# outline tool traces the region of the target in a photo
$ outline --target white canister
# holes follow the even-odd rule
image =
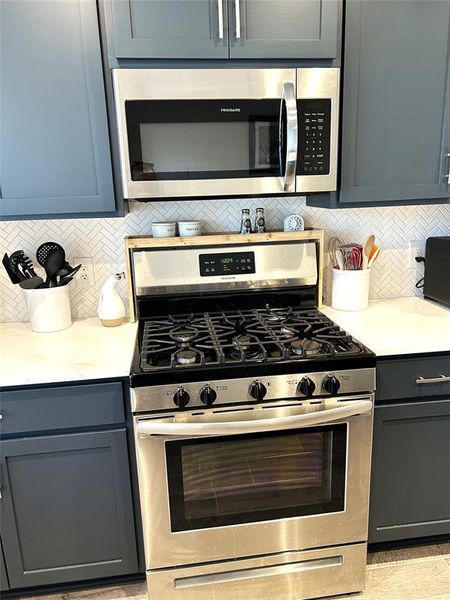
[[[332,286],[332,307],[339,310],[348,311],[357,311],[364,310],[368,308],[369,297],[370,269],[356,270],[340,270],[333,267]]]
[[[29,312],[31,327],[34,332],[43,333],[55,332],[69,328],[72,324],[69,290],[70,285],[65,285],[51,288],[43,288],[24,290],[26,295]]]
[[[178,224],[179,232],[180,236],[184,237],[199,236],[202,232],[201,221],[179,221]]]

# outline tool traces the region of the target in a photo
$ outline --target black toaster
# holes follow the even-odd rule
[[[450,236],[444,236],[442,237],[434,237],[428,238],[426,242],[425,259],[425,270],[423,291],[424,297],[443,304],[450,307]]]

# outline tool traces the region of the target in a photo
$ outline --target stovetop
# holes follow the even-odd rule
[[[267,307],[250,310],[231,310],[147,318],[140,323],[139,355],[135,365],[135,372],[143,374],[149,373],[186,373],[195,370],[213,369],[218,372],[229,367],[242,367],[307,363],[312,370],[316,361],[373,356],[371,352],[317,309],[289,308],[271,308]]]

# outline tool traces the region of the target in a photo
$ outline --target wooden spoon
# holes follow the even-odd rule
[[[367,269],[368,265],[369,257],[372,251],[374,245],[375,239],[375,238],[374,234],[370,235],[366,242],[364,246],[363,253],[363,269]]]

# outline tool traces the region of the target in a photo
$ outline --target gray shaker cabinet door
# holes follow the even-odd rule
[[[288,59],[333,58],[337,56],[338,23],[338,11],[340,0],[230,0],[229,18],[230,22],[230,58]]]
[[[430,536],[450,534],[450,399],[440,400],[428,400],[375,407],[372,474],[369,528],[369,543],[393,541]]]
[[[11,589],[137,573],[136,543],[127,453],[126,433],[123,429],[105,432],[85,433],[2,441],[0,445],[2,478],[1,522],[3,546]]]
[[[445,155],[450,149],[450,35],[450,0],[349,0],[346,4],[345,72],[342,112],[343,123],[342,134],[341,202],[364,202],[439,199],[447,200],[450,195],[450,189],[446,175],[449,170],[449,159]]]
[[[108,0],[111,4],[112,11],[114,55],[118,58],[157,58],[161,59],[180,58],[228,58],[227,0]]]
[[[1,541],[0,544],[0,591],[4,591],[9,589],[9,584],[4,559]]]
[[[112,212],[115,208],[108,127],[96,5],[95,0],[1,0],[0,5],[1,48],[0,98],[1,102],[0,179],[1,189],[0,216],[64,215],[87,213]]]

